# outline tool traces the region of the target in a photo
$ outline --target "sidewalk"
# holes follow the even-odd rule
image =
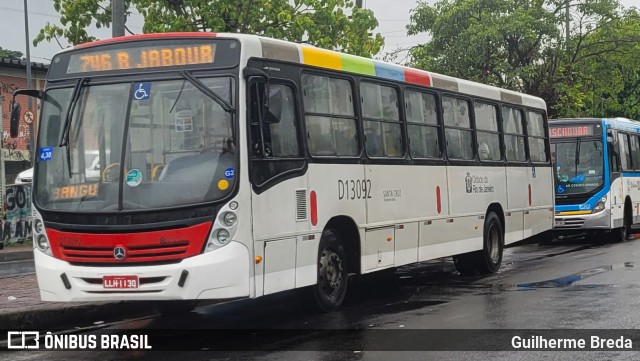
[[[29,246],[6,247],[0,251],[0,262],[16,261],[17,260],[33,259],[33,247],[29,245]]]
[[[66,326],[89,326],[98,321],[107,322],[116,318],[121,318],[129,315],[149,313],[149,304],[142,302],[127,302],[123,301],[111,302],[45,302],[41,301],[35,273],[34,275],[20,276],[0,279],[0,328],[4,329],[27,330],[60,329]]]

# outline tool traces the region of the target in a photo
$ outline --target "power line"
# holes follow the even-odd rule
[[[43,13],[31,11],[29,11],[29,15],[30,14],[48,17],[59,19],[59,16]],[[0,9],[9,11],[18,12],[22,14],[24,13],[24,11],[20,9],[17,9],[0,6]]]
[[[385,35],[384,34],[398,33],[405,32],[405,34],[407,30],[405,29],[401,29],[403,30],[398,30],[383,32],[379,34]]]

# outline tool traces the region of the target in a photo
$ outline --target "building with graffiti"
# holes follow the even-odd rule
[[[33,134],[36,134],[39,105],[37,100],[26,97],[19,97],[22,110],[18,138],[9,138],[10,104],[13,91],[20,89],[29,88],[27,82],[27,62],[22,60],[9,58],[0,58],[0,96],[3,125],[2,150],[4,154],[6,184],[12,184],[17,174],[23,170],[31,167],[30,152]],[[44,89],[46,74],[48,68],[46,64],[31,62],[31,76],[32,80],[31,89]]]

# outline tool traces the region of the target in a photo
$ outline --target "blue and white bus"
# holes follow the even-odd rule
[[[640,191],[640,122],[622,118],[598,119],[588,119],[558,119],[550,120],[550,130],[551,146],[555,172],[555,230],[557,235],[567,235],[587,232],[594,236],[608,235],[617,240],[629,239],[631,225],[639,221]]]

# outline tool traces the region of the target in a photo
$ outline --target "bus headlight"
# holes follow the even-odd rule
[[[214,251],[231,243],[235,236],[238,226],[238,222],[239,216],[237,212],[240,204],[234,200],[220,209],[220,213],[216,217],[213,226],[209,234],[208,241],[206,246],[203,252],[209,252]]]
[[[230,227],[234,226],[237,221],[237,216],[235,213],[231,212],[228,212],[224,214],[223,220],[226,226]]]
[[[37,219],[36,219],[34,223],[34,228],[36,233],[41,234],[43,231],[43,225],[41,220]]]
[[[604,210],[605,209],[605,205],[604,202],[600,201],[594,206],[593,213],[598,213]]]
[[[33,225],[33,240],[34,248],[36,248],[47,255],[52,256],[52,252],[51,247],[49,241],[45,232],[44,225],[43,221],[39,213],[34,208],[33,214],[34,218]]]
[[[37,236],[36,243],[37,247],[42,251],[46,253],[46,251],[50,248],[49,243],[45,235],[40,234],[40,235]]]
[[[228,231],[225,229],[221,229],[217,232],[216,237],[217,241],[222,245],[224,245],[228,243],[230,239],[230,235]]]

